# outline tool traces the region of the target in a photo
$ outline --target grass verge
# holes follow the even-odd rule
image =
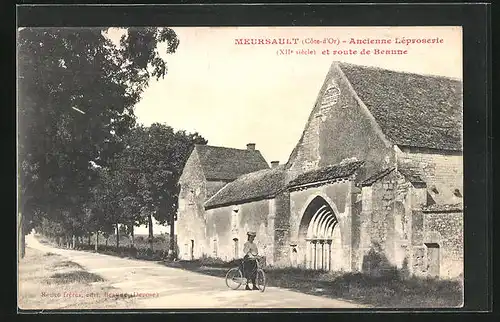
[[[395,274],[379,277],[373,277],[359,273],[329,273],[293,268],[265,268],[268,286],[280,287],[308,294],[346,300],[381,308],[435,308],[460,307],[463,303],[463,285],[462,280],[441,280],[433,278],[423,278],[417,277],[403,278]],[[206,258],[189,261],[160,261],[163,256],[129,256],[112,249],[105,249],[98,251],[110,255],[156,261],[170,267],[183,269],[212,276],[224,278],[228,269],[237,265],[237,261],[226,262],[220,259]]]
[[[18,289],[18,305],[21,310],[73,309],[108,309],[133,308],[136,300],[132,298],[115,297],[120,291],[110,286],[108,282],[98,275],[88,272],[78,264],[67,260],[62,256],[51,253],[47,253],[27,247],[25,257],[19,262]]]
[[[378,277],[373,277],[359,273],[340,273],[322,272],[293,268],[275,268],[269,267],[265,269],[267,284],[271,286],[284,288],[308,294],[351,301],[379,308],[431,308],[460,307],[463,302],[463,293],[462,282],[458,280],[441,280],[433,278],[422,278],[418,277],[404,278],[394,275]],[[236,266],[236,261],[226,262],[210,259],[202,259],[191,261],[163,262],[166,266],[178,268],[213,276],[224,277],[229,268]]]

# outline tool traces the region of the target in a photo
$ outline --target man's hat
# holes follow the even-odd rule
[[[247,235],[252,236],[256,237],[254,236],[256,236],[256,232],[247,232]]]

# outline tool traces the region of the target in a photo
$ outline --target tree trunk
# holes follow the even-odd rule
[[[131,236],[131,246],[132,248],[135,247],[134,232],[134,224],[131,224],[131,230],[130,228]]]
[[[72,238],[72,249],[75,249],[76,247],[76,237],[73,233]]]
[[[25,242],[24,229],[23,216],[21,212],[19,212],[18,215],[18,258],[24,258],[25,254]]]
[[[95,249],[96,253],[98,251],[99,235],[99,231],[96,231],[96,238]]]
[[[106,237],[105,244],[107,247],[108,245],[108,243],[109,237]]]
[[[177,257],[175,243],[176,245],[175,239],[174,222],[173,217],[170,221],[170,233],[169,252],[171,255],[171,259],[175,259]]]
[[[118,251],[119,245],[119,225],[120,224],[116,223],[116,247]]]
[[[148,215],[148,219],[149,237],[149,241],[151,253],[153,252],[153,236],[154,238],[153,229],[153,224],[152,215],[150,214]]]
[[[88,246],[91,246],[91,233],[89,233],[88,236]]]

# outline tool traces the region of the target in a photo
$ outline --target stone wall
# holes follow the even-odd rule
[[[356,97],[344,75],[338,67],[334,66],[329,72],[319,94],[318,99],[312,111],[302,136],[295,149],[289,161],[290,167],[290,176],[293,177],[305,171],[319,167],[336,164],[345,159],[354,157],[365,162],[366,175],[370,175],[381,169],[395,164],[395,160],[393,146],[387,141],[368,110]],[[328,91],[333,88],[339,90],[333,99]]]
[[[352,238],[350,194],[351,194],[353,182],[348,180],[305,189],[292,191],[290,194],[290,216],[289,220],[290,230],[290,243],[297,246],[297,256],[301,265],[305,266],[305,252],[307,252],[307,244],[303,236],[299,235],[300,226],[303,219],[304,213],[310,203],[318,196],[324,199],[332,208],[337,218],[338,222],[334,230],[338,234],[339,238],[338,249],[334,248],[336,252],[334,258],[337,260],[331,265],[337,269],[347,271],[351,270],[351,246]],[[290,265],[289,259],[286,265]],[[303,224],[308,225],[308,222]]]
[[[434,275],[438,271],[440,278],[453,278],[463,274],[463,212],[456,211],[450,212],[433,212],[413,211],[413,218],[412,237],[413,255],[414,259],[412,267],[413,271],[416,275]],[[432,257],[432,252],[436,252],[436,257]]]
[[[199,258],[205,252],[209,245],[206,244],[205,228],[206,224],[205,219],[204,203],[206,199],[206,181],[195,150],[194,150],[185,165],[179,183],[181,187],[179,195],[178,214],[178,219],[176,223],[176,233],[178,237],[179,257],[183,259]]]
[[[254,231],[258,234],[255,240],[257,244],[261,255],[266,256],[267,263],[272,263],[272,259],[274,255],[274,250],[273,245],[274,237],[268,224],[269,217],[273,220],[270,214],[275,203],[274,199],[267,200],[267,199],[248,203],[217,208],[207,210],[207,241],[211,245],[210,251],[206,253],[207,256],[220,258],[224,260],[229,260],[243,257],[243,246],[247,239],[247,231]]]
[[[358,260],[355,267],[359,269],[381,270],[388,269],[393,267],[402,268],[410,264],[412,257],[411,253],[412,215],[412,210],[419,200],[419,189],[415,188],[397,171],[393,171],[370,186],[362,188],[361,198],[362,202],[362,208],[359,214],[360,238],[358,252]],[[375,256],[381,267],[374,268],[370,261],[374,261]]]
[[[423,180],[427,183],[428,199],[428,204],[457,204],[463,202],[463,158],[461,152],[454,152],[437,150],[408,148],[402,148],[397,153],[398,167],[409,168],[420,175]],[[454,192],[458,188],[458,197]]]
[[[274,227],[272,232],[274,243],[273,264],[277,266],[284,266],[289,264],[290,250],[290,193],[286,191],[276,196],[274,208],[275,210]]]
[[[393,249],[392,241],[390,239],[394,232],[394,218],[393,214],[394,208],[393,201],[395,198],[395,190],[396,186],[390,175],[382,180],[373,184],[373,206],[371,222],[371,244],[379,245],[384,252],[389,262],[393,262]]]

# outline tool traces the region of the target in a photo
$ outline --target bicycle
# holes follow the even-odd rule
[[[243,262],[240,266],[231,268],[227,271],[225,281],[227,286],[231,289],[236,290],[242,285],[247,285],[248,283],[247,279],[245,278],[242,270]],[[260,292],[264,292],[266,285],[266,279],[265,274],[263,270],[260,266],[260,262],[259,259],[254,259],[257,264],[256,281],[255,279],[256,285]]]

